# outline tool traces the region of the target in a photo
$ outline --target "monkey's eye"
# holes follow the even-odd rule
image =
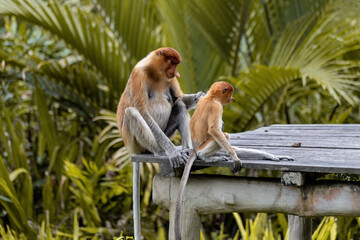
[[[160,51],[159,50],[158,55],[163,55],[163,53],[164,52]]]
[[[227,91],[228,89],[229,88],[225,87],[222,92],[224,95]]]

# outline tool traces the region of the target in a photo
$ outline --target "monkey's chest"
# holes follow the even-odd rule
[[[168,123],[172,108],[172,102],[168,95],[164,93],[158,92],[153,92],[153,93],[149,99],[149,103],[148,110],[150,114],[157,123],[162,130],[164,131]]]

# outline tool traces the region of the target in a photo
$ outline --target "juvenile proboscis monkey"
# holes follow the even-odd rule
[[[200,99],[194,112],[190,122],[191,132],[191,136],[194,147],[194,150],[191,154],[186,165],[180,182],[176,204],[174,227],[175,227],[175,240],[181,240],[180,223],[181,206],[183,194],[188,180],[191,168],[196,158],[209,162],[234,160],[234,165],[232,171],[235,172],[241,169],[242,163],[239,158],[252,159],[257,159],[277,161],[284,160],[294,160],[290,157],[284,156],[277,156],[257,150],[249,149],[243,149],[231,146],[229,142],[229,134],[225,133],[222,131],[224,124],[222,120],[223,106],[229,103],[234,99],[232,96],[234,89],[231,84],[223,81],[214,83],[204,97]],[[221,149],[225,150],[230,157],[226,156],[212,156]]]
[[[117,110],[117,118],[118,128],[125,145],[132,154],[136,154],[149,151],[157,155],[164,153],[169,157],[170,165],[176,168],[185,164],[189,156],[190,149],[193,148],[191,140],[190,129],[189,124],[190,118],[188,110],[196,105],[198,99],[205,94],[199,91],[197,94],[183,94],[177,79],[180,75],[177,69],[178,64],[182,61],[180,54],[174,49],[168,47],[164,47],[151,52],[144,58],[135,65],[119,102]],[[178,129],[182,139],[182,150],[176,148],[169,139],[173,134]]]

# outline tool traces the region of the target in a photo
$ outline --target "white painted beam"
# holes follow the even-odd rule
[[[183,211],[188,216],[190,215],[195,216],[205,214],[227,213],[234,212],[258,212],[281,213],[302,216],[360,216],[360,186],[357,184],[342,182],[338,183],[325,183],[317,182],[311,185],[305,185],[300,188],[293,186],[283,186],[279,179],[255,179],[208,175],[192,175],[189,180],[183,200]],[[175,204],[179,182],[179,178],[173,177],[165,177],[155,176],[153,183],[153,200],[154,202],[171,210],[170,217],[173,218],[172,209],[171,205]],[[195,238],[183,238],[186,239],[199,239],[198,220],[194,222],[190,219],[185,217],[181,221],[182,224],[181,229],[184,236],[198,236]],[[170,233],[173,228],[173,219],[170,219]]]

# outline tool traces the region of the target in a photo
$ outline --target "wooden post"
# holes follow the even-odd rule
[[[289,239],[304,240],[311,240],[312,238],[312,219],[298,216],[294,215],[288,215],[289,236]]]
[[[138,162],[134,162],[133,165],[133,206],[134,234],[134,238],[135,240],[139,240],[141,239],[141,235],[140,216],[140,163]]]
[[[201,221],[200,216],[196,211],[187,205],[186,204],[182,204],[182,208],[180,222],[180,228],[182,239],[200,240]],[[169,240],[174,240],[175,238],[174,230],[175,228],[174,224],[175,218],[176,203],[175,202],[171,204],[170,209],[170,218],[169,216],[170,221],[169,230],[170,228],[169,235]]]
[[[294,215],[288,215],[289,238],[289,239],[304,240],[311,240],[312,238],[312,219],[298,216]],[[304,173],[296,172],[282,172],[281,181],[283,186],[293,186],[300,187],[304,186],[305,182],[305,175]]]

